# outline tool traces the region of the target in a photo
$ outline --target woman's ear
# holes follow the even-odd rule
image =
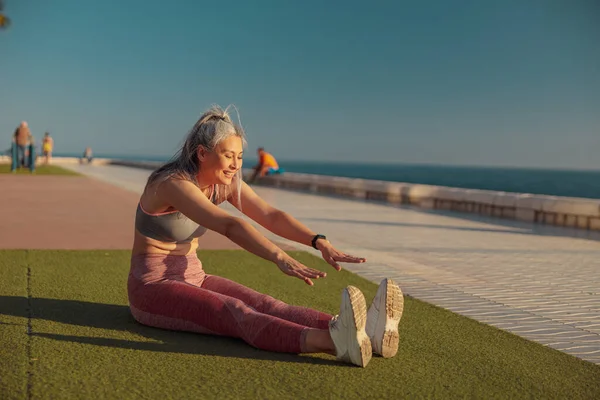
[[[199,146],[197,150],[197,156],[200,162],[203,162],[208,152],[206,148],[203,146]]]

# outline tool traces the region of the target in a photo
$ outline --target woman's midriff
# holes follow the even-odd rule
[[[135,229],[134,242],[132,250],[132,255],[147,254],[161,254],[177,256],[179,255],[183,256],[195,253],[198,247],[198,239],[196,238],[188,243],[174,243],[164,242],[147,237],[141,234]]]

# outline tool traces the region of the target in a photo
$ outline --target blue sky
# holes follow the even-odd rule
[[[307,160],[600,169],[600,5],[595,0],[467,1],[238,1],[223,2],[130,0],[5,0],[6,12],[12,19],[11,28],[0,32],[0,66],[2,91],[0,97],[0,148],[8,147],[9,137],[20,120],[26,119],[38,139],[48,129],[55,139],[56,152],[80,152],[89,144],[97,154],[172,155],[202,111],[213,103],[237,105],[248,136],[250,157],[257,146],[265,146],[282,160]]]

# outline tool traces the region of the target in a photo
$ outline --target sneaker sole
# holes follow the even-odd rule
[[[380,312],[376,325],[374,337],[374,344],[378,345],[379,339],[381,344],[377,350],[382,357],[387,358],[395,356],[398,350],[399,342],[399,336],[398,327],[403,311],[404,300],[402,292],[398,285],[391,279],[386,279],[385,296],[381,296],[386,300],[383,306],[385,309],[385,313]]]
[[[346,290],[348,297],[348,302],[352,310],[353,323],[355,330],[352,334],[353,336],[348,338],[349,347],[348,352],[351,362],[364,368],[372,358],[372,346],[369,338],[365,331],[367,312],[365,298],[360,290],[352,286],[348,286]]]

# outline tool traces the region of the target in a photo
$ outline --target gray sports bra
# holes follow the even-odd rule
[[[139,201],[136,213],[135,227],[141,234],[150,238],[165,242],[188,243],[194,239],[203,235],[207,229],[194,222],[179,211],[173,211],[154,214],[150,214],[144,210]],[[215,188],[213,185],[209,199],[214,203]]]

